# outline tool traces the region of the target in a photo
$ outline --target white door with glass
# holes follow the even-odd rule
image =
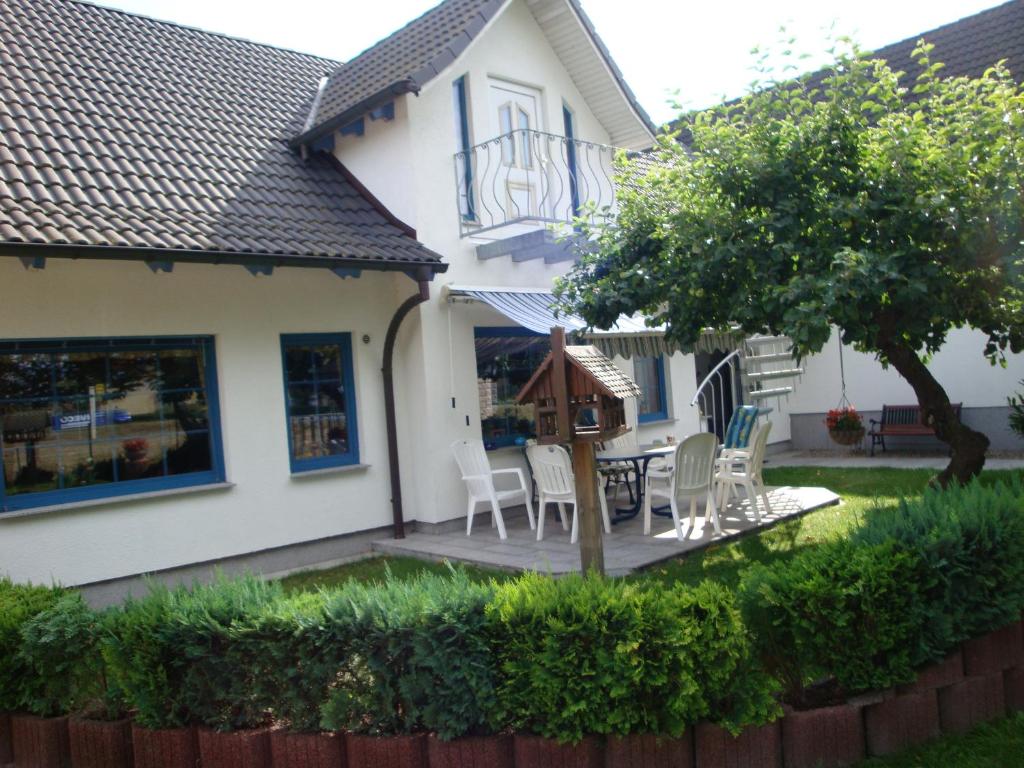
[[[489,85],[491,119],[493,123],[493,135],[501,138],[498,144],[489,148],[489,161],[501,165],[497,178],[503,182],[483,194],[494,195],[494,202],[504,210],[506,222],[520,219],[544,217],[542,201],[543,197],[544,144],[534,132],[541,130],[539,118],[541,98],[538,89],[491,78]]]

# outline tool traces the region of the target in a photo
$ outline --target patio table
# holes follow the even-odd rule
[[[642,509],[644,482],[650,462],[654,459],[671,453],[676,449],[675,445],[653,447],[638,451],[634,449],[603,451],[595,457],[598,463],[608,464],[617,463],[628,463],[632,465],[635,478],[635,491],[632,505],[625,507],[617,507],[613,510],[614,514],[612,524],[636,517]],[[660,510],[653,510],[656,514],[662,514]]]

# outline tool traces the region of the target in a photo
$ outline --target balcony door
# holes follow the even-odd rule
[[[538,139],[536,132],[541,130],[540,117],[541,94],[538,89],[492,78],[489,84],[492,135],[501,138],[488,154],[491,161],[496,163],[501,167],[497,177],[504,182],[491,192],[495,197],[494,202],[504,210],[506,221],[545,218],[543,201],[546,143]]]

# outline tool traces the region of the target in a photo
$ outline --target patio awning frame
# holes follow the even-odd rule
[[[677,352],[711,352],[719,349],[727,351],[735,348],[742,340],[742,335],[708,330],[693,348],[685,348],[666,339],[664,326],[651,327],[639,316],[622,316],[610,330],[588,329],[586,322],[578,316],[562,313],[556,316],[552,307],[555,303],[555,297],[551,292],[536,288],[498,287],[458,285],[445,285],[442,294],[449,303],[459,299],[486,304],[519,326],[541,334],[548,334],[551,328],[557,326],[565,328],[566,332],[591,343],[609,357],[657,356],[663,354],[671,355]]]

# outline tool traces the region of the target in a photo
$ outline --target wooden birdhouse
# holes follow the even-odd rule
[[[538,444],[562,444],[580,441],[594,442],[612,439],[628,431],[625,412],[625,398],[640,397],[641,392],[637,384],[594,346],[566,346],[564,328],[552,328],[551,351],[516,397],[518,403],[532,402],[534,406]]]

